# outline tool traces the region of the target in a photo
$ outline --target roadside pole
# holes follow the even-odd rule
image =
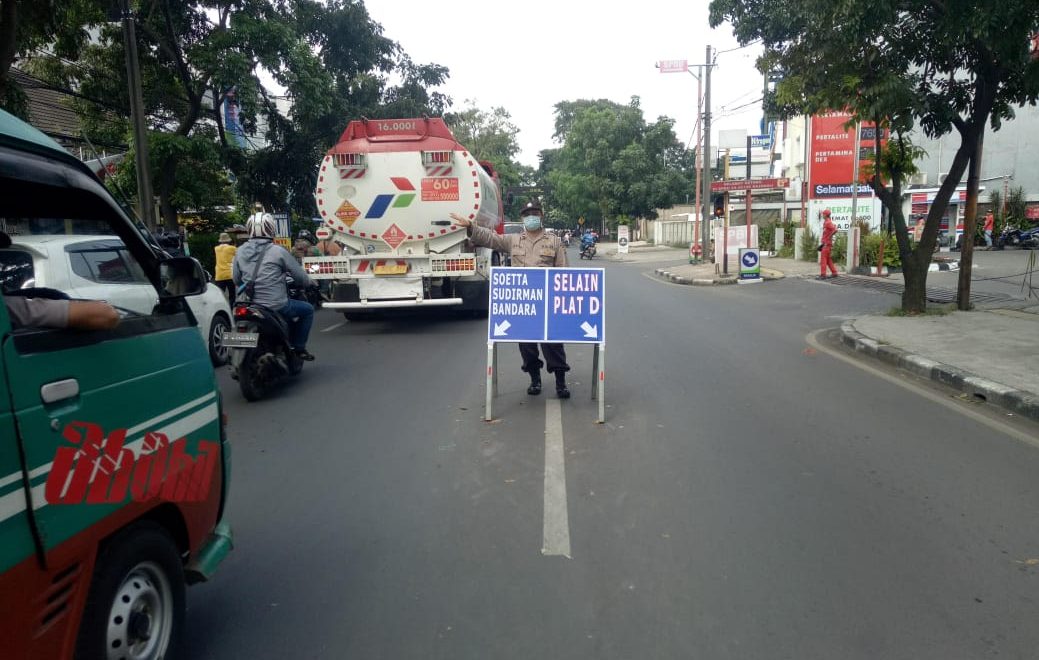
[[[140,217],[149,231],[155,231],[157,226],[154,211],[149,165],[149,151],[137,47],[134,18],[129,5],[129,0],[121,0],[121,8],[130,105],[134,137],[135,162],[138,188],[138,205]]]
[[[707,44],[706,49],[705,71],[703,128],[704,136],[702,186],[703,184],[703,204],[701,217],[702,221],[701,229],[703,252],[705,259],[710,243],[709,237],[710,229],[709,219],[713,216],[710,210],[711,203],[710,186],[712,180],[710,159],[711,149],[711,87],[712,47]]]
[[[984,130],[979,134],[975,154],[970,160],[968,172],[964,235],[961,243],[960,258],[960,270],[958,276],[957,299],[957,309],[968,312],[971,308],[970,300],[974,240],[976,221],[979,183],[983,146]]]
[[[723,237],[722,248],[722,270],[723,274],[728,274],[728,234],[730,206],[729,208],[730,198],[729,191],[724,191],[724,206],[722,220]],[[730,162],[731,152],[727,148],[724,162],[723,179],[727,181],[730,177]]]
[[[746,227],[746,248],[759,247],[757,246],[752,246],[750,241],[751,237],[751,231],[752,217],[751,213],[752,205],[752,191],[750,186],[750,182],[752,177],[751,158],[752,142],[752,136],[748,134],[746,140],[747,147],[746,160],[746,178],[748,183],[746,191],[745,205]]]

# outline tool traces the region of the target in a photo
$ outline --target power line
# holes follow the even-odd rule
[[[731,52],[744,49],[755,45],[761,43],[761,39],[757,39],[744,45],[724,50],[715,51],[715,55]]]

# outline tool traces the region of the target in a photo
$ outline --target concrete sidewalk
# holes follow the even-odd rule
[[[1020,309],[994,309],[920,317],[867,316],[843,323],[841,330],[843,343],[856,350],[923,377],[948,385],[1012,412],[1039,421],[1039,352],[1035,343],[1039,334],[1039,305]]]
[[[728,274],[721,273],[721,267],[712,263],[700,264],[684,264],[656,269],[655,274],[673,283],[702,286],[709,286],[735,284],[738,280],[739,266],[735,255],[730,255]],[[784,259],[762,255],[761,260],[762,277],[765,281],[780,279],[784,277],[808,277],[818,275],[818,263],[788,259]]]

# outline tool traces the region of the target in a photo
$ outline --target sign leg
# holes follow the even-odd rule
[[[592,367],[593,371],[592,375],[591,394],[591,400],[596,400],[598,391],[598,367],[600,347],[600,344],[595,344],[593,348],[593,352]]]
[[[603,343],[598,351],[598,367],[597,371],[598,395],[598,423],[605,423],[605,372],[606,368],[605,351],[605,344]]]
[[[492,406],[494,385],[493,381],[494,379],[494,343],[489,342],[487,349],[486,395],[485,408],[485,421],[491,421],[493,418]]]
[[[497,397],[499,393],[498,359],[498,343],[493,343],[492,369],[493,391],[493,396]]]

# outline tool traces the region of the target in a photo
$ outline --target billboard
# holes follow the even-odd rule
[[[872,123],[863,123],[860,127],[860,151],[859,156],[860,172],[857,177],[854,171],[855,149],[854,126],[844,127],[852,119],[850,114],[833,112],[811,117],[809,180],[809,199],[851,198],[852,194],[852,179],[859,181],[857,196],[871,197],[874,193],[861,174],[861,167],[871,159],[875,148],[876,129]],[[888,129],[884,129],[881,142],[882,146],[886,141]]]

